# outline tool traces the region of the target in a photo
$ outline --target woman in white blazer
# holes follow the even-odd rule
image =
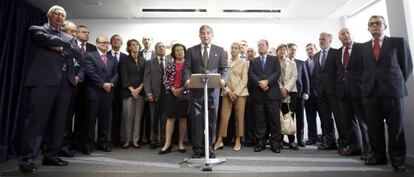
[[[292,111],[292,118],[296,119],[295,118],[294,114],[296,106],[297,96],[297,89],[296,85],[297,77],[297,73],[296,62],[292,61],[287,58],[287,51],[288,49],[286,44],[281,44],[277,47],[276,51],[281,67],[281,75],[278,82],[280,87],[282,97],[281,102],[281,110],[284,115],[290,111],[288,110]],[[295,142],[295,135],[288,135],[289,142],[288,147],[294,150],[298,150],[298,146]]]

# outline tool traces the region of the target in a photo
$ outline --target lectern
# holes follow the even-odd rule
[[[220,87],[221,79],[220,74],[192,74],[190,78],[190,81],[189,88],[204,88],[204,124],[205,130],[204,128],[205,148],[205,162],[202,170],[205,171],[212,171],[210,164],[215,164],[224,163],[226,159],[214,158],[209,158],[209,124],[208,97],[208,88],[216,88]],[[188,160],[189,159],[185,160],[187,162]]]

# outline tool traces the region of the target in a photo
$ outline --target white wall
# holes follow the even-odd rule
[[[310,42],[318,44],[319,33],[325,31],[334,34],[338,32],[340,25],[340,20],[320,20],[316,21],[308,20],[267,20],[269,19],[257,20],[225,19],[149,19],[139,20],[135,19],[127,20],[85,20],[71,19],[77,24],[87,25],[90,28],[91,34],[89,42],[94,43],[97,35],[105,35],[109,37],[114,34],[120,34],[124,42],[123,50],[124,52],[127,39],[135,38],[140,41],[144,35],[153,36],[154,42],[162,41],[167,47],[172,40],[177,40],[189,47],[199,43],[198,30],[201,25],[206,24],[212,27],[214,31],[214,35],[213,43],[222,46],[228,51],[232,42],[236,42],[242,39],[246,40],[250,46],[256,48],[256,42],[263,38],[269,40],[270,46],[275,47],[280,43],[294,42],[299,46],[298,51],[298,57],[304,59],[306,56],[305,49],[305,45]],[[339,47],[339,42],[336,37],[333,42],[332,46]]]

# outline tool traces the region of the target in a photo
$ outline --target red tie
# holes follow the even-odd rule
[[[108,69],[107,62],[107,58],[105,54],[104,55],[103,53],[102,58],[104,65],[105,69]]]
[[[349,61],[349,47],[347,46],[346,45],[345,50],[343,56],[343,62],[344,68],[346,71]]]
[[[373,50],[376,63],[377,62],[379,58],[380,50],[380,46],[379,39],[377,38],[374,39],[374,43]]]

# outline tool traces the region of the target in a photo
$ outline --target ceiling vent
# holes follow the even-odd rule
[[[152,9],[144,8],[146,9],[142,9],[142,12],[207,12],[207,9]]]
[[[281,10],[279,9],[264,10],[262,9],[247,9],[243,10],[237,9],[223,9],[223,12],[226,13],[281,13]]]

